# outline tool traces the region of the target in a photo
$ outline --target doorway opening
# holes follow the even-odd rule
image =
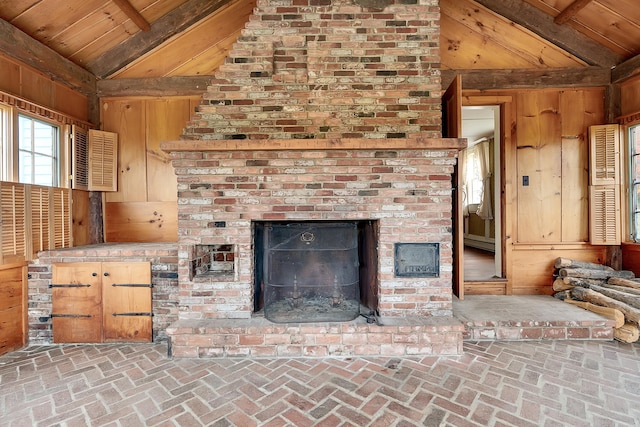
[[[496,105],[462,106],[462,136],[468,140],[468,148],[460,153],[460,178],[462,189],[463,231],[464,248],[463,252],[465,293],[502,293],[498,288],[490,290],[478,285],[483,283],[504,281],[502,263],[501,196],[500,186],[501,178],[501,163],[500,106]]]

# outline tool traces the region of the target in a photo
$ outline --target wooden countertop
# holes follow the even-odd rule
[[[0,265],[0,270],[5,270],[9,269],[18,268],[28,265],[28,262],[26,261],[21,261],[19,262],[14,262],[3,264]]]

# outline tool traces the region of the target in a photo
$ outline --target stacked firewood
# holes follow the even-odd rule
[[[553,287],[555,297],[612,319],[616,322],[614,333],[614,338],[620,341],[628,343],[637,341],[640,337],[640,282],[632,271],[616,270],[609,266],[559,257],[554,264],[555,269]]]

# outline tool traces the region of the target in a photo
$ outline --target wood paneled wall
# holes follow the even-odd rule
[[[515,120],[516,124],[515,147],[516,170],[510,174],[515,179],[513,188],[517,202],[512,216],[515,220],[510,280],[514,294],[528,294],[551,293],[553,262],[558,256],[605,263],[605,248],[589,246],[588,179],[588,128],[592,125],[604,123],[604,89],[577,89],[563,90],[551,89],[522,92],[516,96]]]
[[[106,98],[101,100],[101,121],[103,130],[118,133],[119,142],[118,175],[118,192],[105,193],[104,213],[105,242],[177,242],[177,180],[168,155],[158,147],[162,140],[177,140],[200,100],[200,96],[188,97],[144,98]]]
[[[620,84],[620,93],[621,115],[626,115],[640,112],[640,75],[639,75]]]
[[[0,53],[0,90],[7,92],[42,106],[68,115],[82,121],[89,121],[89,106],[86,96],[52,79],[46,75]]]
[[[517,201],[517,243],[575,243],[588,241],[588,126],[604,123],[604,90],[545,90],[524,92],[517,95],[516,121]]]
[[[72,190],[72,210],[73,246],[81,246],[96,243],[91,240],[90,217],[90,194],[88,191]]]
[[[473,92],[465,93],[466,103],[476,103],[480,100],[486,100],[488,104],[501,104],[503,144],[503,195],[504,268],[508,281],[507,292],[515,294],[551,294],[553,262],[559,255],[594,262],[604,262],[606,248],[591,246],[588,242],[588,126],[604,123],[605,88],[582,89],[548,89],[519,91]]]

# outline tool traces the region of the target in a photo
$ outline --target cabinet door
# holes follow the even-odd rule
[[[149,262],[108,262],[103,264],[103,300],[104,342],[122,341],[133,342],[152,342],[152,307],[151,284],[151,268]]]
[[[62,263],[53,265],[52,290],[52,317],[53,339],[55,343],[97,343],[102,342],[102,305],[101,276],[101,263]]]
[[[22,264],[14,267],[10,266],[2,266],[0,269],[0,355],[19,348],[26,344],[26,323],[25,319],[26,311],[25,285],[26,279],[25,268]]]

